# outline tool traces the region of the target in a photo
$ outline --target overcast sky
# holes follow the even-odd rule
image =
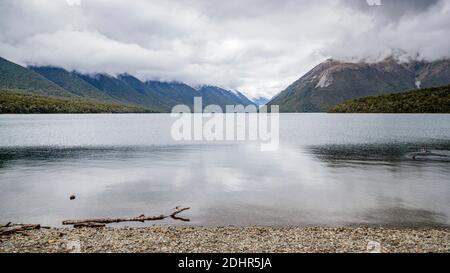
[[[111,74],[130,73],[144,80],[150,79],[183,81],[192,85],[211,84],[242,91],[250,97],[264,96],[270,97],[281,91],[317,64],[330,57],[345,60],[375,60],[389,55],[392,49],[399,49],[409,55],[431,60],[450,56],[450,0],[273,0],[188,0],[182,1],[166,0],[0,0],[0,56],[22,64],[52,65],[88,73],[102,72]]]

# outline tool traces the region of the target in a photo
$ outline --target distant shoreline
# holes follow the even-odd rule
[[[100,102],[92,100],[73,99],[69,99],[31,95],[9,92],[0,92],[0,114],[107,114],[116,113],[121,114],[128,113],[157,113],[149,109],[141,108],[141,107],[122,104]]]
[[[443,86],[445,87],[430,88],[417,90],[406,92],[385,95],[374,97],[368,97],[347,101],[332,107],[329,111],[329,113],[358,113],[363,114],[367,113],[380,114],[384,113],[387,114],[450,114],[450,86]]]
[[[336,115],[450,115],[450,112],[427,113],[411,112],[280,112],[279,114],[289,115],[302,114],[315,115],[319,114]],[[52,112],[44,113],[32,112],[28,113],[18,112],[0,112],[0,116],[5,115],[98,115],[111,114],[115,115],[136,114],[160,114],[169,115],[172,113],[164,112]]]

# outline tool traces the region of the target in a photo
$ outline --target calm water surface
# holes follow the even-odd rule
[[[274,152],[261,152],[258,143],[245,142],[233,143],[177,143],[170,138],[170,129],[173,119],[168,115],[0,115],[0,222],[20,222],[59,226],[62,220],[95,217],[153,215],[170,212],[177,204],[193,207],[182,215],[191,219],[191,223],[180,223],[169,220],[146,224],[223,226],[234,225],[284,226],[297,225],[359,225],[412,226],[450,225],[450,161],[446,157],[415,161],[409,155],[425,146],[437,153],[450,156],[450,115],[338,115],[316,114],[282,114],[280,122],[280,149]],[[77,195],[76,201],[68,201],[71,194]]]

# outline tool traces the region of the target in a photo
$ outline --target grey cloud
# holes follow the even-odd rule
[[[380,0],[381,5],[369,5],[367,0],[347,0],[346,3],[362,11],[367,12],[377,13],[379,15],[389,17],[392,19],[397,19],[401,17],[406,14],[415,14],[425,12],[429,8],[436,5],[440,0]]]
[[[401,22],[409,17],[413,17],[423,13],[425,13],[440,3],[441,0],[378,0],[380,5],[368,5],[368,1],[373,1],[374,4],[376,0],[349,0],[351,1],[346,1],[346,3],[359,11],[367,14],[371,16],[375,22],[379,25],[394,24]]]
[[[402,0],[384,0],[381,6],[365,6],[364,11],[370,20],[368,25],[362,31],[357,33],[351,32],[345,34],[329,46],[324,49],[323,53],[338,59],[349,60],[359,60],[376,61],[391,55],[396,55],[401,59],[414,58],[418,56],[422,59],[429,60],[433,60],[450,57],[450,40],[443,37],[449,37],[450,33],[450,1],[446,0],[436,0],[426,1],[416,0],[412,1]]]

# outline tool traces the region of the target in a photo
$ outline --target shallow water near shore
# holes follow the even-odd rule
[[[166,214],[179,205],[192,207],[182,215],[192,220],[187,223],[168,219],[160,222],[126,223],[131,226],[153,225],[240,226],[325,226],[363,225],[408,226],[450,226],[450,160],[450,115],[339,115],[317,114],[282,114],[280,118],[280,148],[273,152],[261,152],[259,143],[249,142],[176,142],[171,139],[170,130],[173,120],[169,115],[143,114],[139,115],[0,115],[0,222],[38,223],[58,227],[63,220],[105,217],[124,217]],[[443,157],[417,160],[410,156],[424,147]],[[76,200],[69,201],[70,194],[76,194]]]

